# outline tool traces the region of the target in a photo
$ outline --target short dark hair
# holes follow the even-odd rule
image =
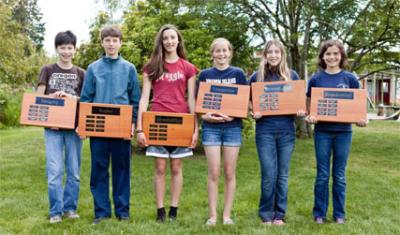
[[[341,56],[341,60],[339,66],[342,70],[343,69],[347,66],[348,61],[347,56],[345,49],[343,45],[339,40],[332,39],[325,41],[321,44],[319,53],[318,58],[318,66],[324,70],[328,67],[323,59],[324,54],[327,50],[328,48],[333,46],[337,46],[340,52]]]
[[[121,41],[122,39],[122,33],[119,27],[114,25],[112,26],[106,26],[102,29],[100,35],[102,41],[105,37],[111,36],[112,37],[118,37]]]
[[[76,46],[77,39],[76,36],[69,30],[68,30],[64,32],[60,32],[56,35],[55,40],[55,48],[56,48],[61,45],[70,44],[72,44],[75,48]]]

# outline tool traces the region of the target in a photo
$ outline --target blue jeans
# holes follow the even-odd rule
[[[57,215],[61,215],[67,211],[77,211],[80,183],[80,166],[82,143],[78,135],[74,131],[64,130],[53,130],[45,128],[45,135],[46,157],[46,171],[48,186],[48,194],[50,206],[49,209],[49,213],[50,217]],[[62,184],[64,172],[64,165],[65,163],[66,175],[66,180],[64,190]]]
[[[316,131],[314,134],[314,138],[317,168],[317,173],[314,190],[315,199],[314,200],[313,217],[327,218],[326,217],[329,201],[329,188],[330,166],[331,152],[333,152],[332,167],[332,174],[333,182],[332,186],[333,208],[333,217],[336,219],[345,217],[345,194],[346,188],[345,171],[350,149],[352,137],[352,131],[340,132]]]
[[[90,188],[94,199],[94,206],[95,218],[111,216],[111,206],[109,196],[109,171],[110,159],[111,157],[112,183],[114,208],[116,217],[129,217],[130,190],[131,158],[131,142],[128,140],[108,138],[94,138],[90,138],[91,158],[92,163],[91,170]]]
[[[295,135],[293,132],[271,133],[265,132],[256,129],[256,143],[260,165],[261,171],[261,196],[259,204],[259,216],[264,221],[270,221],[274,219],[284,219],[287,207],[288,178],[291,155],[293,151],[295,143]]]

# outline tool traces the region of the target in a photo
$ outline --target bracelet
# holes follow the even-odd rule
[[[136,133],[144,133],[143,130],[136,130]]]

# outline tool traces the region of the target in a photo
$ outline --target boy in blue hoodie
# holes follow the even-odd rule
[[[119,28],[115,26],[107,26],[101,30],[101,44],[104,49],[105,53],[103,57],[89,65],[87,71],[81,96],[81,101],[86,102],[129,105],[133,105],[132,134],[134,131],[138,108],[138,103],[141,95],[135,66],[122,58],[119,52],[122,42],[122,34]],[[109,174],[108,169],[111,159],[113,197],[115,216],[120,220],[129,220],[130,184],[130,179],[131,169],[130,165],[131,153],[131,141],[126,139],[104,138],[98,138],[90,137],[91,160],[92,161],[90,186],[94,201],[95,216],[92,224],[98,224],[103,220],[111,217],[111,206],[109,196]]]

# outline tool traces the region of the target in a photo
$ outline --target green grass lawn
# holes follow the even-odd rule
[[[246,140],[240,154],[237,172],[237,190],[233,212],[234,226],[219,225],[213,228],[207,228],[204,224],[208,214],[206,185],[207,175],[207,164],[204,156],[200,155],[184,160],[184,188],[181,198],[178,221],[161,224],[155,222],[155,203],[153,187],[153,159],[144,157],[140,152],[135,151],[132,162],[131,207],[131,222],[119,222],[114,218],[93,227],[93,202],[89,187],[90,171],[90,155],[87,139],[84,145],[81,169],[81,187],[78,211],[82,219],[77,220],[65,220],[61,223],[52,225],[48,223],[48,206],[43,133],[42,128],[27,128],[0,130],[0,234],[187,234],[341,234],[400,234],[400,122],[371,122],[367,128],[354,127],[353,144],[347,171],[347,220],[345,225],[332,224],[330,207],[328,224],[317,225],[312,221],[313,187],[315,173],[315,160],[312,140],[298,140],[292,158],[289,182],[289,200],[286,226],[280,227],[267,227],[262,225],[257,215],[258,202],[260,191],[260,176],[257,156],[253,136]],[[223,178],[220,183],[219,213],[222,214]]]

